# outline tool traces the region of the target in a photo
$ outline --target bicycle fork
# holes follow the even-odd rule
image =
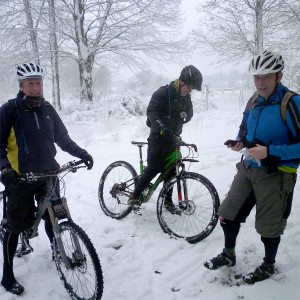
[[[187,189],[186,180],[184,179],[182,180],[182,176],[181,176],[185,171],[185,165],[182,163],[181,165],[177,164],[176,165],[176,175],[177,191],[179,207],[181,208],[185,208],[184,202],[185,203],[187,203],[188,199],[188,193]],[[181,172],[180,169],[180,165],[181,167]],[[182,181],[182,185],[181,184]]]
[[[61,203],[59,203],[58,209],[55,204],[49,207],[48,208],[49,213],[53,228],[55,241],[61,258],[67,269],[73,269],[74,264],[74,260],[77,261],[82,261],[84,258],[83,252],[82,252],[79,241],[76,235],[70,230],[70,236],[73,248],[75,251],[71,253],[72,257],[69,257],[66,252],[63,241],[62,240],[62,236],[60,231],[59,220],[67,218],[69,222],[72,221],[69,209],[65,197],[61,198]],[[60,212],[59,214],[56,212]]]

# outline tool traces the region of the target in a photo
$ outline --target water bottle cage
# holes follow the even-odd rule
[[[61,200],[62,199],[58,199],[52,202],[52,204],[53,214],[54,212],[55,218],[56,216],[59,220],[67,218],[67,212]]]

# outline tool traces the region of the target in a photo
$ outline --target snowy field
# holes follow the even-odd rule
[[[122,220],[114,220],[103,214],[98,201],[98,183],[104,169],[112,162],[118,160],[126,160],[138,169],[138,150],[130,141],[145,141],[148,135],[148,129],[145,125],[145,118],[128,118],[122,121],[110,120],[104,122],[90,111],[90,117],[80,121],[75,121],[69,116],[62,116],[72,138],[81,146],[86,149],[93,155],[95,162],[94,168],[90,171],[82,169],[75,174],[68,174],[66,178],[67,189],[66,194],[74,221],[86,231],[93,243],[99,255],[104,275],[104,291],[102,299],[107,300],[224,300],[300,300],[299,284],[300,280],[300,182],[296,186],[293,207],[286,231],[282,238],[277,258],[277,267],[281,273],[274,278],[251,286],[246,285],[230,287],[224,282],[228,277],[229,271],[226,267],[217,271],[211,271],[203,268],[203,262],[221,252],[223,247],[223,234],[219,224],[210,236],[200,243],[193,245],[181,240],[172,239],[161,230],[156,215],[156,201],[158,194],[154,194],[151,200],[142,207],[142,215],[131,214]],[[225,140],[236,136],[244,108],[239,106],[239,94],[220,94],[213,96],[217,108],[196,112],[192,121],[184,127],[183,140],[198,145],[200,163],[191,165],[190,170],[204,175],[215,185],[221,200],[228,191],[236,170],[235,165],[239,160],[241,155],[226,148],[223,144]],[[33,239],[31,243],[35,251],[29,255],[14,261],[16,278],[26,288],[21,298],[7,293],[0,286],[0,300],[22,299],[27,300],[59,300],[70,299],[57,274],[51,255],[49,242],[41,225],[39,237]],[[242,273],[251,271],[261,263],[264,256],[264,249],[259,237],[254,228],[254,210],[246,222],[242,226],[236,247],[237,265],[229,270]],[[59,150],[57,160],[62,164],[74,158]],[[0,264],[2,267],[3,257],[0,253]]]

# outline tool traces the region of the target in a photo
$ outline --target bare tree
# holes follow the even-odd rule
[[[50,35],[50,46],[51,56],[52,78],[52,89],[53,105],[59,109],[60,111],[61,109],[60,92],[59,71],[58,64],[59,66],[58,59],[59,54],[58,52],[57,29],[55,5],[55,0],[48,0],[49,10]]]
[[[1,29],[0,33],[1,47],[0,45],[1,57],[5,58],[6,62],[1,65],[12,70],[11,64],[17,64],[29,61],[34,61],[38,63],[44,62],[50,59],[51,63],[53,89],[52,93],[54,106],[57,104],[59,109],[61,108],[60,103],[59,78],[58,73],[58,49],[56,35],[56,27],[54,7],[54,0],[3,0],[1,3],[0,23]],[[49,1],[49,13],[46,9],[45,4]]]
[[[174,59],[178,58],[183,51],[185,45],[183,41],[176,38],[181,24],[180,13],[180,6],[181,0],[141,0],[137,1],[121,0],[98,0],[94,1],[74,0],[60,0],[59,10],[60,28],[63,29],[60,33],[66,37],[62,46],[63,50],[60,53],[77,61],[79,68],[81,91],[80,97],[81,101],[93,101],[93,81],[92,72],[96,57],[99,56],[103,60],[109,59],[112,64],[116,65],[116,60],[122,61],[128,65],[134,65],[146,60],[149,56],[158,59],[170,57],[172,54]]]
[[[206,53],[217,53],[221,57],[220,61],[229,61],[227,60],[241,61],[246,57],[251,56],[259,52],[264,48],[277,45],[280,41],[276,33],[282,30],[283,21],[287,17],[279,13],[279,9],[283,0],[210,0],[199,8],[204,15],[199,24],[199,28],[193,31],[198,47]]]
[[[32,17],[32,13],[31,9],[30,2],[29,0],[23,0],[24,8],[24,12],[26,17],[27,25],[27,29],[29,34],[30,40],[32,46],[33,56],[34,57],[36,62],[39,63],[40,63],[39,52],[37,38],[37,30],[39,21],[39,17],[37,20],[36,24],[35,25]],[[41,9],[42,11],[43,6],[42,4]]]

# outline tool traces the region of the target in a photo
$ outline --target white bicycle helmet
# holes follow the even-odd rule
[[[29,63],[26,63],[22,65],[17,66],[17,76],[18,80],[22,80],[28,78],[43,78],[45,74],[44,75],[44,71],[42,67],[33,62]]]
[[[255,55],[251,62],[249,66],[249,74],[252,75],[262,75],[281,72],[280,71],[284,69],[284,62],[282,57],[280,54],[266,50],[261,53],[256,55]]]

